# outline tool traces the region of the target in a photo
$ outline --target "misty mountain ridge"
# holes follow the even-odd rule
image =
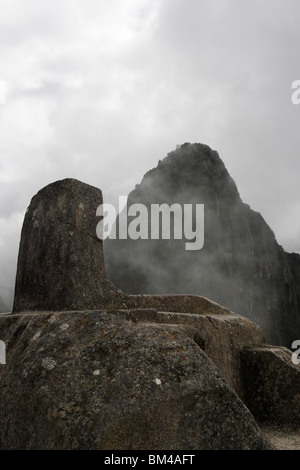
[[[204,235],[204,247],[198,251],[185,251],[184,246],[185,240],[115,240],[107,239],[104,243],[108,276],[115,285],[127,293],[136,294],[197,294],[208,298],[258,323],[263,329],[269,341],[288,346],[299,336],[300,274],[300,255],[286,253],[277,242],[273,232],[259,213],[254,211],[241,200],[237,187],[227,170],[218,153],[206,145],[185,143],[171,152],[154,168],[146,173],[142,180],[128,196],[128,207],[135,203],[143,203],[149,208],[151,204],[204,204],[205,210]]]

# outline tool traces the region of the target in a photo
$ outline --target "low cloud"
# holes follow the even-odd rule
[[[126,195],[146,172],[178,144],[185,142],[203,142],[217,150],[238,186],[242,199],[262,214],[286,250],[300,251],[299,184],[300,108],[291,103],[292,82],[300,78],[296,59],[300,33],[298,23],[300,4],[295,0],[243,0],[188,0],[171,0],[87,1],[3,0],[1,7],[0,32],[1,73],[0,78],[0,213],[2,229],[0,233],[1,259],[0,292],[8,303],[8,291],[12,289],[21,217],[33,196],[40,188],[57,179],[73,177],[102,188],[106,202],[115,202],[119,195]]]

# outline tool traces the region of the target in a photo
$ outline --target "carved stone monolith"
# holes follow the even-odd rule
[[[26,213],[21,234],[15,291],[13,312],[40,310],[78,310],[99,308],[110,301],[116,294],[117,290],[106,278],[102,242],[96,235],[96,227],[99,219],[96,215],[96,209],[102,202],[102,194],[101,190],[74,179],[63,179],[45,187],[34,196]]]

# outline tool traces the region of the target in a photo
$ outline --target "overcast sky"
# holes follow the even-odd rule
[[[217,150],[237,185],[243,201],[261,213],[274,232],[278,241],[286,250],[300,252],[300,106],[291,104],[292,82],[300,77],[299,56],[300,34],[300,0],[0,0],[0,293],[11,308],[19,238],[24,213],[33,195],[46,184],[67,177],[74,177],[101,188],[106,202],[115,202],[119,195],[127,195],[142,178],[143,174],[179,144],[186,142],[202,142]]]

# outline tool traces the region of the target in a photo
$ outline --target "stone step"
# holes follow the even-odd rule
[[[269,440],[276,450],[300,450],[300,431],[286,431],[278,428],[272,427],[268,427],[262,426],[261,429],[263,435]]]

